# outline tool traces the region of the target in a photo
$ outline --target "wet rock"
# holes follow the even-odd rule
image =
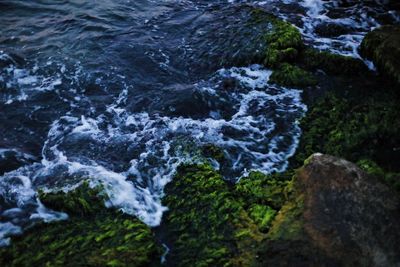
[[[347,34],[351,32],[351,28],[350,28],[347,26],[335,23],[322,23],[318,25],[317,25],[315,29],[315,31],[319,36],[324,37],[337,37],[341,35]]]
[[[311,73],[300,68],[286,63],[283,63],[278,69],[273,72],[270,78],[270,82],[285,86],[302,87],[312,86],[317,84],[317,80],[315,78]]]
[[[7,172],[17,169],[22,166],[29,164],[35,161],[36,159],[35,157],[29,154],[23,153],[16,150],[10,149],[1,149],[0,147],[0,175],[2,175]]]
[[[319,51],[315,49],[308,48],[304,50],[300,56],[301,63],[303,64],[306,69],[315,70],[320,69],[329,74],[338,75],[356,75],[367,72],[368,70],[364,63],[360,60],[352,57],[339,55],[330,53],[325,51]]]
[[[160,232],[163,236],[166,243],[171,250],[167,256],[166,266],[253,266],[256,249],[264,235],[260,233],[256,224],[242,206],[240,200],[229,189],[229,185],[225,182],[220,174],[215,171],[208,165],[181,165],[178,169],[177,173],[172,182],[167,185],[163,202],[169,209],[164,216]]]
[[[398,248],[400,244],[400,227],[398,223],[400,219],[400,202],[398,196],[386,186],[360,169],[354,164],[344,160],[330,156],[319,154],[314,154],[297,173],[294,179],[294,194],[291,201],[287,202],[276,217],[271,229],[268,234],[269,238],[260,256],[262,263],[268,265],[276,262],[275,266],[290,266],[296,262],[295,266],[400,266],[400,252]]]
[[[384,75],[392,78],[400,84],[400,61],[398,60],[400,56],[400,26],[384,26],[367,34],[362,43],[360,47],[360,52],[362,56],[370,60],[372,60],[380,72]]]
[[[157,243],[151,229],[137,218],[126,215],[119,211],[106,208],[104,204],[105,198],[100,185],[92,189],[86,180],[79,187],[67,193],[63,192],[39,193],[40,200],[46,205],[57,210],[68,212],[69,219],[56,222],[38,224],[30,228],[22,235],[12,237],[11,245],[0,249],[0,266],[137,266],[159,266],[159,262],[162,252],[161,246]]]

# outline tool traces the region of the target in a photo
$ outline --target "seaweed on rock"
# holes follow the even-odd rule
[[[66,193],[41,193],[40,197],[42,202],[58,210],[68,212],[71,218],[66,221],[39,224],[28,230],[24,235],[13,238],[10,247],[0,249],[0,266],[144,266],[158,266],[161,254],[161,249],[156,243],[151,229],[139,220],[115,210],[106,209],[103,204],[104,200],[101,194],[101,188],[90,188],[86,182],[73,191]]]
[[[171,250],[167,257],[167,265],[176,266],[248,266],[255,260],[255,253],[258,243],[262,240],[264,235],[260,233],[257,226],[243,208],[240,202],[234,197],[227,182],[223,180],[222,176],[215,171],[208,165],[182,165],[173,180],[166,188],[166,195],[162,203],[168,206],[169,210],[165,215],[162,227],[167,243]]]
[[[313,74],[303,69],[293,65],[286,63],[284,63],[279,66],[279,68],[273,72],[270,78],[270,82],[285,86],[304,87],[316,85],[317,81]]]

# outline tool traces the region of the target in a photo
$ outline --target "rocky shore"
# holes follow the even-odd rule
[[[267,175],[254,171],[235,184],[229,183],[209,164],[180,166],[172,182],[167,185],[163,202],[168,208],[160,227],[150,228],[137,219],[105,207],[102,187],[90,188],[86,182],[70,193],[40,193],[39,198],[45,206],[69,214],[70,218],[66,221],[35,225],[22,235],[13,237],[10,246],[0,249],[0,266],[158,266],[162,264],[166,266],[400,266],[400,201],[399,197],[400,187],[400,26],[386,26],[374,30],[366,36],[360,48],[361,55],[375,64],[377,72],[370,71],[362,60],[318,51],[304,44],[301,33],[289,23],[281,20],[262,10],[254,8],[250,11],[253,19],[246,27],[266,22],[273,27],[263,36],[264,58],[255,57],[253,63],[260,63],[273,70],[270,80],[277,84],[301,89],[309,111],[300,123],[303,132],[296,154],[292,157],[287,172]],[[204,156],[223,164],[225,151],[211,145],[201,150]]]

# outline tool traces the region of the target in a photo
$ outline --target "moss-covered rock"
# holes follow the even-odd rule
[[[111,266],[157,266],[160,262],[161,252],[160,248],[155,241],[154,236],[150,228],[137,219],[123,214],[114,210],[106,209],[103,204],[104,200],[101,194],[101,187],[90,189],[86,182],[75,190],[68,193],[41,193],[41,201],[60,211],[65,211],[69,213],[70,219],[66,221],[36,225],[21,236],[13,238],[10,247],[0,249],[0,266]]]
[[[320,69],[324,71],[329,74],[333,74],[350,75],[366,73],[368,69],[362,61],[358,59],[351,57],[334,54],[324,51],[319,51],[315,49],[311,48],[303,49],[298,61],[307,69],[312,70]]]
[[[400,193],[400,172],[391,172],[386,171],[373,161],[369,159],[362,159],[357,162],[358,166],[366,172],[371,175],[379,178],[383,178],[383,179],[385,183],[390,185],[396,190]]]
[[[260,266],[396,266],[400,261],[400,254],[397,249],[397,245],[400,231],[397,222],[400,218],[400,199],[391,189],[363,171],[354,164],[339,158],[315,153],[296,174],[292,182],[293,192],[287,203],[281,209],[273,222],[267,238],[261,247],[259,255]],[[283,254],[282,249],[286,250]]]
[[[162,230],[168,245],[171,249],[167,257],[167,265],[174,266],[250,266],[255,259],[255,253],[257,246],[264,236],[242,206],[229,189],[229,185],[225,182],[221,176],[208,165],[186,165],[180,167],[174,179],[166,188],[166,195],[162,202],[170,209],[165,215]]]
[[[245,209],[249,209],[254,204],[262,205],[271,207],[276,210],[279,210],[285,202],[290,194],[290,187],[289,187],[293,172],[289,171],[284,173],[277,173],[268,175],[255,171],[250,173],[247,177],[243,177],[235,186],[235,190],[234,192],[236,199],[240,201]]]
[[[73,216],[84,216],[95,215],[100,212],[103,212],[105,208],[104,206],[104,202],[107,198],[102,190],[102,186],[98,185],[97,187],[91,188],[88,182],[84,181],[80,186],[73,190],[67,193],[57,192],[50,192],[46,193],[42,191],[39,191],[39,198],[45,206],[54,210],[61,211]]]
[[[391,26],[387,25],[377,29],[367,34],[362,43],[360,47],[360,51],[361,55],[373,61],[376,66],[381,73],[382,74],[392,78],[400,85],[400,26]]]
[[[203,156],[207,158],[211,158],[217,161],[218,163],[223,164],[225,161],[225,154],[224,150],[217,146],[212,144],[207,144],[203,146],[202,147],[202,152]]]
[[[277,211],[270,207],[265,205],[254,204],[248,209],[248,213],[251,219],[257,224],[258,228],[261,232],[267,232],[270,227],[273,220],[276,215]]]
[[[275,83],[279,85],[295,87],[304,87],[316,85],[317,81],[313,74],[301,68],[287,63],[282,63],[278,69],[274,70],[270,78],[270,82]]]
[[[243,207],[248,213],[250,217],[257,225],[260,231],[264,233],[268,232],[272,221],[275,217],[277,213],[282,207],[291,194],[291,179],[294,172],[277,173],[268,175],[255,171],[250,173],[247,177],[244,177],[235,185],[234,190],[235,199],[240,202]]]
[[[388,172],[399,172],[398,164],[400,157],[400,152],[397,148],[400,143],[400,138],[397,131],[400,127],[400,112],[398,108],[399,98],[396,94],[376,92],[366,92],[360,91],[359,94],[346,97],[336,93],[329,93],[321,99],[310,105],[308,113],[306,117],[302,119],[301,124],[303,132],[297,153],[291,161],[293,167],[301,166],[302,163],[310,154],[318,152],[344,157],[354,162],[365,159],[369,159],[375,162]],[[392,179],[387,179],[394,187],[399,181],[394,181],[395,175]]]
[[[295,27],[289,23],[278,18],[268,13],[261,9],[255,9],[252,11],[253,21],[255,23],[259,23],[268,22],[270,26],[267,31],[265,35],[264,39],[267,45],[266,49],[265,54],[264,64],[268,67],[277,67],[280,63],[285,62],[290,62],[295,60],[303,46],[303,42],[301,34],[299,30]]]

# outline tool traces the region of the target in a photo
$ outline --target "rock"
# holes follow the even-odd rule
[[[262,222],[254,222],[242,206],[240,200],[230,190],[229,184],[224,181],[221,175],[208,165],[181,165],[178,169],[173,181],[166,186],[163,204],[169,208],[164,216],[160,231],[164,241],[171,249],[166,258],[166,266],[252,266],[255,259],[256,249],[264,236],[258,229],[257,224]],[[263,212],[263,217],[267,216],[266,212],[252,211],[258,215]]]
[[[32,154],[25,153],[15,149],[1,149],[0,147],[0,175],[2,175],[7,172],[17,169],[22,166],[30,164],[37,160],[35,156],[31,155]]]
[[[336,23],[331,23],[323,22],[325,23],[321,23],[316,26],[315,31],[319,36],[324,37],[338,37],[338,36],[350,33],[352,29],[345,25],[340,24]]]
[[[302,88],[303,87],[312,86],[317,84],[317,81],[313,75],[313,74],[298,67],[287,63],[284,63],[279,66],[279,68],[273,72],[270,78],[270,82],[285,86],[298,87]]]
[[[400,26],[383,26],[367,34],[362,43],[360,47],[360,52],[362,56],[368,59],[373,61],[379,71],[386,76],[393,78],[396,82],[400,83],[400,60],[399,62],[400,54]]]
[[[159,266],[160,259],[163,252],[161,245],[157,243],[152,229],[135,217],[124,214],[120,211],[104,207],[104,202],[106,198],[102,190],[102,186],[91,188],[86,180],[77,188],[68,192],[40,192],[38,195],[42,203],[56,210],[68,212],[68,220],[56,221],[49,223],[39,223],[26,229],[23,235],[13,236],[10,246],[0,248],[0,266],[130,266],[134,267],[145,266]]]
[[[326,51],[319,51],[315,49],[309,48],[303,50],[300,56],[300,60],[302,64],[306,69],[311,70],[320,69],[329,74],[336,75],[358,75],[367,72],[368,70],[364,63],[360,60],[352,57],[339,55],[330,53]]]
[[[268,234],[269,238],[260,256],[263,265],[287,266],[293,264],[297,266],[400,266],[400,227],[398,223],[400,219],[400,204],[399,197],[385,185],[363,171],[354,164],[339,158],[320,154],[314,154],[297,173],[294,178],[294,192],[291,200],[284,206],[276,217],[271,229]]]

